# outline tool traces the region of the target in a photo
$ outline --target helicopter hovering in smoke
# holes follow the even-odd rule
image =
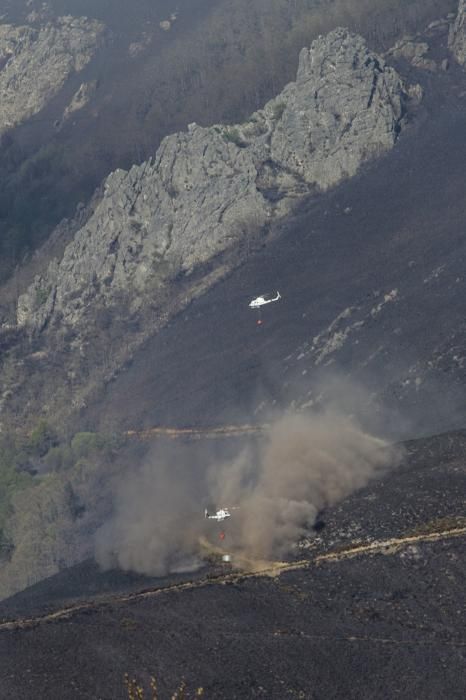
[[[205,518],[219,521],[219,522],[231,517],[230,509],[226,508],[222,508],[213,513],[209,513],[208,509],[205,509],[204,514]]]
[[[210,513],[206,507],[204,513],[204,517],[210,520],[214,520],[219,523],[224,521],[229,518],[231,518],[231,510],[237,510],[240,506],[235,506],[230,508],[224,507],[219,509],[214,512]],[[221,558],[224,563],[231,563],[231,553],[224,552]],[[221,529],[218,535],[219,540],[224,543],[226,535],[225,529]]]

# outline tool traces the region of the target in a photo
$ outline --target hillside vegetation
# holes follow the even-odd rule
[[[109,492],[101,487],[122,466],[119,460],[125,441],[117,437],[88,432],[77,433],[68,441],[59,442],[52,429],[44,421],[40,421],[30,436],[3,437],[0,442],[0,559],[2,563],[2,576],[0,582],[0,599],[17,589],[19,581],[32,583],[46,575],[52,575],[72,561],[78,561],[91,551],[92,542],[88,535],[93,532],[109,505]]]

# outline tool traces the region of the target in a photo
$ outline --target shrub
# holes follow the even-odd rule
[[[89,457],[90,455],[100,451],[104,448],[106,442],[104,437],[98,433],[88,432],[81,432],[75,434],[71,441],[71,449],[74,457],[77,459]]]
[[[47,300],[50,293],[50,287],[46,288],[42,287],[38,289],[37,289],[36,293],[35,300],[36,307],[39,307],[45,304]]]
[[[86,432],[80,432],[75,434],[71,441],[71,451],[75,460],[89,457],[98,453],[105,455],[115,452],[122,448],[125,441],[123,437],[116,435],[104,435],[100,433]]]
[[[128,673],[125,673],[124,678],[124,683],[127,690],[129,700],[159,700],[158,685],[154,676],[151,677],[149,695],[146,695],[144,686],[135,679],[130,677]],[[186,682],[183,679],[171,696],[171,700],[189,700],[189,698],[197,698],[204,697],[204,690],[202,687],[198,687],[191,695],[187,688]]]
[[[273,107],[272,112],[272,116],[274,120],[278,121],[282,116],[286,107],[286,103],[284,102],[277,102]]]
[[[61,471],[70,468],[74,463],[74,457],[71,448],[65,445],[66,446],[56,446],[51,448],[46,455],[44,459],[44,463],[48,471]]]
[[[15,461],[10,457],[13,455],[1,451],[0,462],[0,541],[2,541],[2,532],[8,518],[11,513],[11,498],[15,492],[30,485],[34,478],[29,474],[17,471]]]
[[[25,446],[27,452],[36,456],[43,457],[48,452],[51,447],[55,445],[57,441],[55,431],[50,427],[45,419],[41,419],[33,430]]]
[[[245,147],[247,145],[244,140],[243,140],[239,131],[236,127],[228,127],[224,130],[223,135],[224,139],[228,142],[234,143],[237,146],[241,148]]]

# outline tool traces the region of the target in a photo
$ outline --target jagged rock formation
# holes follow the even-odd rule
[[[466,0],[459,0],[458,13],[455,21],[450,28],[448,43],[450,49],[459,63],[466,66]]]
[[[92,57],[101,39],[104,27],[101,23],[95,20],[65,16],[38,28],[22,26],[0,25],[0,133],[20,123],[40,111],[44,106],[62,87],[67,79],[72,73],[81,71]]]
[[[78,331],[95,306],[111,307],[125,293],[132,311],[141,309],[172,279],[181,273],[186,275],[270,222],[289,212],[295,198],[314,189],[326,189],[355,174],[362,163],[393,146],[401,126],[406,91],[398,74],[367,48],[363,39],[340,28],[317,40],[300,54],[297,78],[246,123],[232,127],[218,125],[206,128],[191,124],[188,131],[165,138],[154,159],[126,171],[118,170],[106,179],[104,196],[92,217],[76,235],[60,262],[54,261],[19,300],[17,322],[40,331],[55,316]]]
[[[93,80],[88,83],[82,83],[70,102],[64,111],[63,116],[64,120],[68,119],[71,115],[78,111],[87,105],[95,92],[97,85],[97,81]]]
[[[387,55],[392,56],[396,59],[403,58],[410,62],[414,67],[429,70],[436,70],[437,66],[434,60],[425,57],[429,50],[429,46],[427,42],[423,41],[416,41],[408,37],[397,42],[389,51]]]

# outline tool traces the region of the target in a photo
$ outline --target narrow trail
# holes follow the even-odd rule
[[[438,531],[405,536],[400,538],[392,538],[381,541],[375,541],[365,544],[358,544],[343,550],[330,552],[316,556],[314,562],[317,564],[324,562],[336,562],[345,559],[361,555],[374,553],[393,554],[398,552],[401,548],[418,543],[426,543],[458,537],[466,535],[466,526]]]
[[[262,434],[269,427],[267,424],[261,425],[249,425],[230,425],[217,427],[197,428],[178,428],[158,426],[141,430],[129,430],[122,433],[125,437],[142,440],[147,440],[159,437],[166,437],[172,439],[210,439],[230,437],[237,437],[245,435],[255,435]]]
[[[405,639],[396,639],[387,637],[360,636],[350,635],[344,636],[309,634],[302,632],[295,633],[284,631],[277,631],[274,636],[287,637],[297,637],[301,639],[306,639],[322,641],[353,643],[376,643],[385,645],[400,646],[430,646],[439,647],[439,645],[453,647],[466,647],[466,640],[442,639],[438,637],[429,639],[425,638]]]
[[[305,569],[313,566],[341,561],[353,557],[375,554],[393,555],[404,547],[417,543],[428,543],[466,536],[466,526],[430,532],[371,542],[363,544],[354,544],[346,548],[317,555],[310,559],[304,559],[293,562],[266,562],[264,566],[253,571],[236,571],[221,575],[207,577],[195,581],[191,581],[144,590],[132,593],[103,596],[93,600],[76,604],[34,617],[14,619],[0,623],[0,632],[30,629],[41,624],[68,620],[81,614],[99,611],[114,605],[118,605],[146,599],[165,594],[178,592],[222,584],[237,583],[260,576],[278,576],[282,573]],[[375,641],[368,638],[348,637],[345,641]],[[389,643],[395,640],[374,640]]]

